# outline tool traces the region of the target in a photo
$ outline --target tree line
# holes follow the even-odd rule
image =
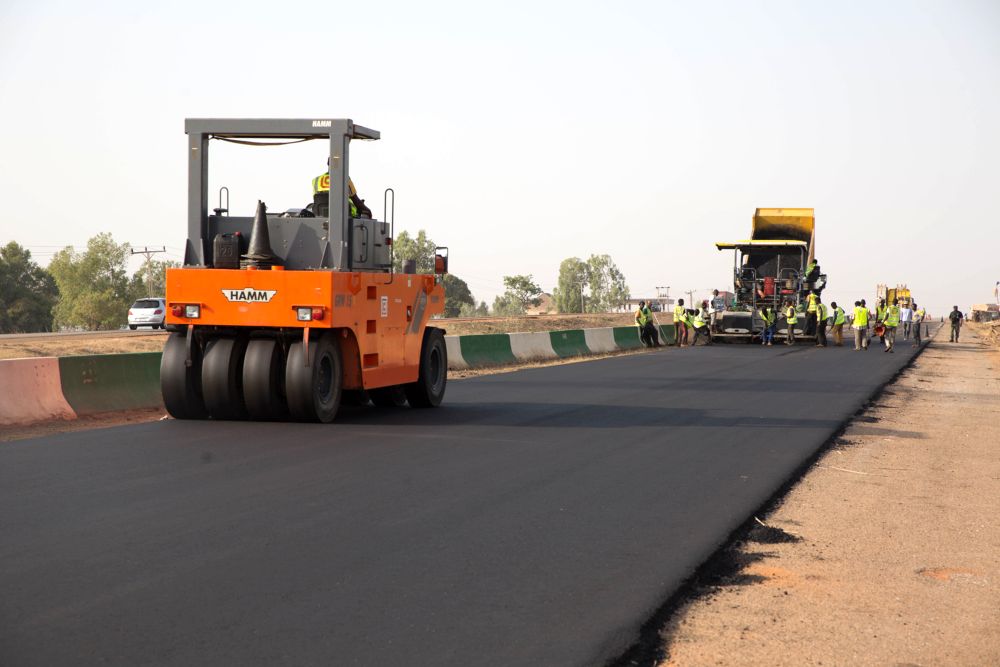
[[[79,251],[68,246],[56,253],[47,267],[42,267],[32,259],[30,251],[13,241],[0,248],[0,333],[23,333],[73,329],[96,330],[118,329],[126,325],[128,308],[137,299],[149,296],[165,296],[165,269],[181,265],[173,261],[152,261],[130,276],[126,267],[132,250],[128,243],[116,243],[110,233],[102,233],[88,240],[86,249]],[[554,308],[561,313],[606,312],[624,305],[630,295],[624,276],[608,255],[592,255],[588,260],[572,257],[561,261],[557,285],[552,292]],[[543,291],[531,275],[511,275],[502,277],[505,291],[494,299],[492,306],[476,300],[466,282],[452,273],[443,277],[445,293],[445,317],[516,316],[540,304]],[[415,260],[418,273],[433,272],[436,246],[423,229],[413,236],[403,230],[394,241],[394,269],[401,273],[405,260]]]
[[[111,234],[103,233],[89,239],[85,250],[78,251],[69,246],[56,253],[47,267],[42,267],[32,259],[30,251],[13,241],[0,248],[0,333],[43,332],[70,329],[98,330],[119,329],[127,323],[128,308],[137,299],[151,295],[162,296],[165,291],[165,268],[180,266],[176,261],[153,261],[131,276],[128,272],[127,264],[131,249],[128,243],[116,244]]]
[[[574,256],[561,261],[557,285],[552,292],[554,308],[561,313],[598,313],[607,312],[624,306],[631,296],[624,277],[609,255],[591,255],[586,261]],[[477,302],[466,282],[453,274],[447,274],[443,280],[445,291],[445,317],[472,317],[493,314],[499,316],[512,316],[524,314],[527,310],[540,304],[543,291],[531,275],[511,275],[503,277],[505,291],[495,298],[491,308],[483,301]],[[405,231],[401,232],[394,241],[394,270],[401,271],[404,260],[416,260],[418,272],[433,272],[436,244],[428,238],[424,230],[420,230],[414,238]]]

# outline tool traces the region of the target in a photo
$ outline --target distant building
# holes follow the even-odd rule
[[[975,304],[971,306],[968,318],[975,322],[986,322],[1000,320],[1000,307],[996,304]]]
[[[528,307],[525,312],[528,315],[540,315],[554,313],[557,311],[555,302],[551,294],[543,292],[539,297],[540,301],[538,306]]]

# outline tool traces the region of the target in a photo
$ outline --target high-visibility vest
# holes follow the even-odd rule
[[[684,307],[680,305],[675,306],[673,311],[674,321],[675,324],[687,322],[687,316]]]
[[[888,308],[885,320],[886,326],[892,327],[896,327],[899,325],[900,315],[900,308],[894,305]]]
[[[636,312],[635,316],[635,320],[638,326],[641,327],[645,326],[651,319],[651,311],[646,307],[640,307]]]
[[[816,306],[817,318],[817,322],[821,322],[827,320],[827,310],[825,304],[817,303]]]
[[[867,327],[868,323],[869,315],[867,308],[860,306],[854,308],[854,327]]]
[[[817,312],[817,296],[811,292],[808,296],[808,301],[807,312]]]
[[[914,321],[921,322],[922,322],[926,315],[926,313],[925,309],[921,308],[921,309],[917,310],[915,314],[916,316],[916,320]]]
[[[692,326],[697,329],[705,326],[705,320],[707,317],[703,308],[699,308],[696,314],[693,319]]]
[[[785,314],[788,325],[793,325],[797,324],[797,320],[795,308],[793,306],[789,306],[786,310]]]
[[[774,323],[775,317],[774,313],[766,310],[760,310],[760,316],[763,321],[766,329]]]
[[[876,310],[876,322],[884,322],[886,315],[887,308],[884,306],[878,306]]]
[[[330,174],[327,172],[312,179],[312,189],[314,195],[323,192],[329,192],[330,186]],[[356,218],[359,216],[359,210],[356,204],[350,198],[356,196],[356,190],[354,185],[350,178],[348,180],[348,187],[350,214],[351,217]]]
[[[841,307],[837,306],[834,310],[834,325],[843,325],[845,322],[845,311]]]

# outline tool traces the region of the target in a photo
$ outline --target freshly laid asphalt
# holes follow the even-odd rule
[[[598,665],[617,657],[638,639],[640,625],[883,384],[912,357],[908,341],[896,352],[727,345],[670,350],[451,381],[443,407],[435,410],[345,410],[334,425],[164,421],[0,444],[0,665]]]

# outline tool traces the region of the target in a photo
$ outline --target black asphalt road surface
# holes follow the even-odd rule
[[[910,359],[912,348],[901,340],[896,354],[838,348],[726,345],[662,351],[453,381],[440,410],[354,409],[331,425],[165,421],[0,444],[0,661],[1,665],[598,665],[618,656],[637,640],[641,624],[884,383]]]

